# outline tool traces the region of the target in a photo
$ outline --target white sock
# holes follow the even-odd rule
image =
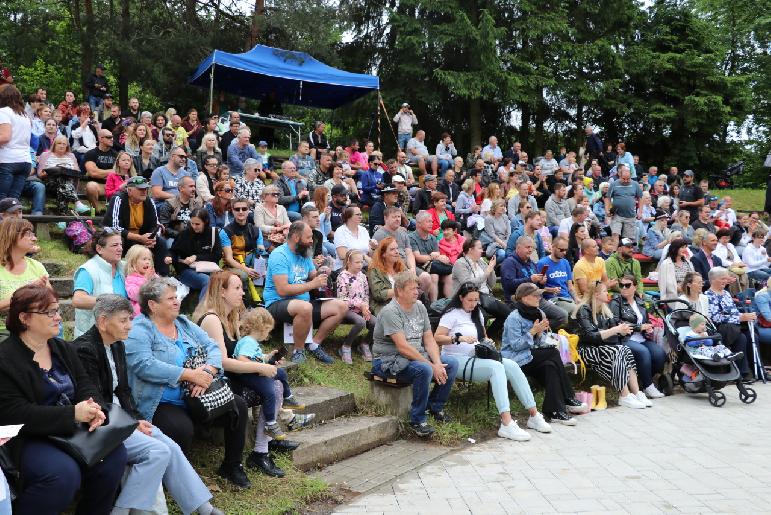
[[[311,351],[316,350],[319,346],[319,344],[314,342],[308,344],[308,349]]]
[[[197,509],[198,514],[201,515],[210,515],[213,510],[213,507],[211,503],[207,501],[207,502],[203,504],[199,507]]]

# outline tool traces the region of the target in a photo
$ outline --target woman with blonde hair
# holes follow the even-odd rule
[[[498,183],[493,182],[484,189],[482,196],[483,199],[481,205],[480,212],[481,216],[486,217],[490,215],[493,201],[504,198]]]
[[[632,334],[633,326],[627,323],[618,323],[608,305],[608,290],[605,284],[599,281],[587,284],[587,290],[573,315],[577,333],[579,337],[578,352],[588,367],[620,392],[619,405],[630,408],[643,409],[652,405],[638,385],[635,361],[631,349],[622,343],[624,338]]]
[[[219,147],[215,134],[211,133],[206,133],[201,139],[200,145],[195,152],[195,160],[198,166],[199,170],[203,170],[206,162],[206,158],[211,157],[217,157],[217,164],[222,163],[222,153]]]
[[[244,317],[243,293],[242,280],[235,274],[226,270],[211,274],[208,291],[192,317],[217,345],[222,355],[222,366],[237,394],[241,395],[245,388],[255,391],[250,385],[265,378],[276,378],[280,371],[276,365],[267,363],[272,355],[266,356],[265,362],[238,359],[235,354],[236,348],[241,338],[242,318],[249,320],[255,318],[251,316]],[[257,468],[268,475],[283,478],[284,472],[277,467],[268,453],[268,443],[273,436],[285,441],[285,435],[275,421],[282,404],[288,408],[293,407],[299,409],[303,407],[292,395],[284,397],[283,388],[280,381],[274,381],[274,392],[273,413],[267,414],[262,409],[257,425],[255,448],[246,461],[248,467]],[[244,327],[249,335],[253,333],[255,319]],[[266,417],[271,418],[275,424],[268,426]]]
[[[461,225],[461,229],[464,230],[467,228],[467,219],[473,214],[478,213],[479,207],[476,203],[473,193],[474,187],[474,180],[470,178],[464,181],[461,188],[461,191],[456,201],[455,213],[457,220]]]
[[[261,198],[261,202],[254,206],[254,223],[268,240],[274,245],[279,245],[283,243],[288,232],[290,221],[285,207],[277,203],[281,193],[279,189],[276,185],[272,184],[265,187],[262,191]]]
[[[113,170],[107,175],[105,187],[105,195],[108,200],[120,190],[124,187],[128,179],[137,175],[133,160],[130,154],[126,151],[120,151],[117,155],[113,166]]]
[[[124,149],[133,157],[139,156],[142,145],[147,138],[148,140],[149,132],[147,127],[143,124],[130,125],[126,133],[126,139],[124,145]]]

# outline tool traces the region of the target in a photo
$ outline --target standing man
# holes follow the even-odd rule
[[[603,159],[604,155],[602,141],[597,134],[595,134],[592,126],[588,125],[585,128],[586,142],[585,146],[586,150],[586,159]]]
[[[397,124],[397,141],[400,150],[405,150],[408,142],[412,137],[413,127],[418,124],[418,120],[408,103],[403,103],[400,110],[396,114],[393,119],[393,122]]]
[[[683,175],[683,182],[681,188],[679,199],[679,208],[688,210],[690,214],[690,218],[693,222],[699,218],[699,210],[705,204],[704,193],[697,183],[695,185],[694,174],[693,170],[686,170]],[[676,167],[674,167],[676,172]]]
[[[265,287],[263,293],[266,307],[280,328],[284,323],[293,324],[293,344],[294,348],[291,360],[298,364],[305,362],[305,348],[322,363],[331,364],[334,360],[319,346],[342,320],[348,308],[346,301],[339,299],[322,300],[318,299],[311,300],[310,292],[326,286],[327,282],[327,275],[318,273],[308,253],[313,244],[312,228],[300,220],[291,224],[285,243],[273,250],[268,259]],[[319,326],[310,343],[305,343],[315,324]]]
[[[88,92],[88,101],[92,111],[97,112],[101,111],[104,96],[109,92],[109,88],[106,77],[104,75],[104,66],[101,64],[97,64],[94,73],[90,75],[86,82],[86,88]]]
[[[642,189],[639,184],[631,179],[631,172],[628,166],[624,164],[618,164],[618,175],[619,179],[611,184],[605,199],[606,213],[610,213],[612,206],[613,214],[610,224],[613,240],[618,243],[620,237],[627,238],[637,241],[637,210],[636,203],[642,196]]]
[[[381,377],[395,377],[398,381],[412,383],[412,402],[410,412],[410,425],[418,436],[426,437],[436,432],[426,421],[427,409],[436,421],[449,423],[450,419],[444,412],[444,406],[450,394],[458,367],[457,361],[453,357],[440,355],[439,348],[434,339],[426,307],[418,301],[419,290],[417,277],[412,272],[406,271],[397,274],[394,279],[394,298],[378,314],[374,335],[372,372]],[[432,381],[436,384],[429,394]]]

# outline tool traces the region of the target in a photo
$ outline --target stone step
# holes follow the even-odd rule
[[[352,456],[357,455],[396,439],[399,433],[399,424],[397,418],[388,416],[382,417],[361,416],[353,417],[338,418],[328,423],[291,434],[291,440],[296,441],[301,444],[292,454],[294,465],[301,470],[306,470],[330,464]]]
[[[308,386],[306,387],[292,387],[292,392],[299,400],[305,404],[305,409],[297,412],[300,413],[314,413],[316,416],[314,420],[314,425],[340,417],[340,416],[352,414],[356,408],[354,394],[336,389],[323,386]]]
[[[54,289],[59,297],[63,299],[71,298],[73,294],[74,282],[74,277],[57,277],[49,276],[49,280]]]
[[[45,268],[50,278],[51,277],[55,277],[61,275],[65,269],[65,265],[61,263],[54,261],[42,261],[41,263]]]
[[[59,303],[61,315],[65,323],[70,322],[74,322],[74,313],[75,309],[72,303],[72,298],[60,298]]]

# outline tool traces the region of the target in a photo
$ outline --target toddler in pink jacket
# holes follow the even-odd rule
[[[134,245],[128,251],[126,255],[126,273],[125,286],[128,297],[134,309],[135,316],[140,314],[140,307],[138,301],[138,293],[140,288],[147,280],[158,277],[154,269],[153,255],[149,249],[141,245]]]

